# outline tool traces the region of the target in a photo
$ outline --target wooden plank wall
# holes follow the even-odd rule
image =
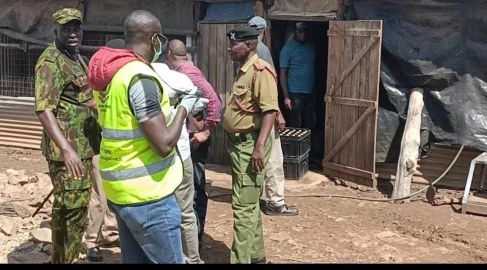
[[[224,107],[234,80],[234,70],[232,62],[227,51],[227,40],[226,33],[235,27],[243,24],[239,23],[207,23],[199,22],[199,30],[200,34],[198,38],[198,66],[201,70],[222,100]],[[230,165],[229,156],[227,151],[228,147],[228,140],[224,132],[222,122],[213,133],[212,138],[213,141],[209,158],[208,163],[222,165]],[[223,117],[224,108],[222,114]]]
[[[9,147],[13,147],[35,149],[40,149],[40,145],[42,136],[42,131],[43,129],[34,111],[34,98],[27,98],[0,96],[0,146]]]
[[[427,157],[421,159],[418,163],[418,170],[413,177],[413,183],[420,184],[429,184],[436,180],[445,170],[450,164],[456,155],[460,147],[457,146],[433,145]],[[459,158],[448,174],[439,182],[434,186],[463,190],[465,186],[470,166],[470,162],[482,152],[473,148],[465,147]],[[377,163],[376,171],[379,179],[384,180],[394,181],[396,176],[397,164],[393,163]],[[480,182],[481,172],[481,166],[477,164],[472,183],[472,190],[476,190]]]

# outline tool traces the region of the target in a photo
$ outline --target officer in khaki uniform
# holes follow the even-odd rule
[[[223,125],[230,142],[229,148],[232,170],[232,207],[234,219],[233,232],[234,238],[231,253],[231,263],[266,263],[262,224],[259,202],[265,178],[264,169],[270,155],[272,144],[269,136],[275,122],[278,110],[278,94],[275,73],[268,63],[258,57],[256,53],[259,32],[248,26],[239,26],[228,32],[229,44],[228,50],[232,61],[239,63],[241,67],[237,72],[229,100],[226,106]]]
[[[78,49],[81,44],[83,33],[81,26],[83,24],[82,15],[79,10],[67,8],[57,11],[53,16],[55,41],[43,51],[35,67],[35,110],[44,129],[42,144],[43,153],[47,160],[54,189],[53,192],[54,198],[52,210],[52,241],[53,245],[52,258],[53,263],[75,263],[82,245],[82,238],[88,223],[88,209],[92,184],[92,157],[99,154],[100,140],[100,130],[95,116],[96,105],[93,99],[92,90],[88,85],[87,74],[87,58],[80,56]]]

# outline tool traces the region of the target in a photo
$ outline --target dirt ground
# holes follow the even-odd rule
[[[300,215],[293,217],[272,217],[263,215],[263,220],[267,259],[271,263],[487,263],[486,217],[460,214],[461,204],[433,206],[425,202],[424,196],[408,204],[398,204],[329,197],[328,194],[347,195],[362,197],[383,198],[392,191],[390,184],[374,190],[350,184],[332,182],[322,175],[310,172],[302,181],[286,181],[286,202],[299,207]],[[47,172],[47,165],[38,151],[0,148],[0,263],[45,263],[49,261],[50,246],[49,209],[44,209],[34,218],[29,217],[35,210],[40,200],[50,191],[50,187],[40,173]],[[205,263],[228,263],[232,238],[232,216],[229,193],[231,180],[226,167],[208,166],[207,177],[210,181],[208,213],[204,246],[201,256]],[[121,261],[119,248],[103,248],[105,263],[117,263]],[[448,198],[458,198],[463,195],[461,191],[440,190],[440,194]]]

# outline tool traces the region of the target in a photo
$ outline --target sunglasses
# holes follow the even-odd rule
[[[159,40],[159,41],[161,45],[162,48],[168,41],[168,38],[161,34],[155,33],[157,34],[154,34],[151,38],[153,41],[155,37],[156,38]]]

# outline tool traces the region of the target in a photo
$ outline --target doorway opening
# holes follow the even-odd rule
[[[322,159],[324,158],[325,140],[324,134],[325,122],[325,105],[324,98],[326,93],[327,81],[328,55],[328,38],[327,31],[329,28],[329,21],[306,21],[309,27],[308,34],[308,40],[314,45],[316,54],[314,70],[315,76],[313,91],[315,96],[315,115],[316,121],[315,130],[312,130],[312,140],[311,151],[309,159],[309,169],[322,171]],[[271,46],[270,48],[277,74],[280,75],[280,55],[284,46],[294,39],[293,25],[300,21],[280,20],[271,20],[272,27],[271,34]],[[279,106],[287,123],[289,123],[290,117],[290,111],[285,107],[281,83],[279,78],[278,88],[279,86]]]

